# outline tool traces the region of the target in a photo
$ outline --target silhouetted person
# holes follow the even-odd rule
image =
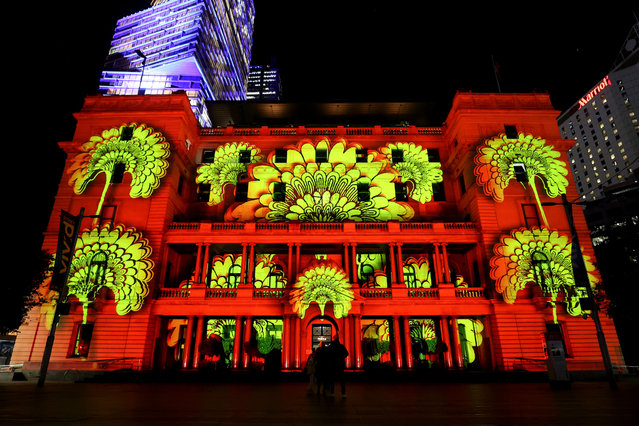
[[[339,335],[336,335],[328,348],[330,353],[331,367],[329,375],[330,389],[331,397],[334,393],[334,385],[335,381],[340,382],[342,397],[346,397],[345,377],[344,373],[345,367],[345,360],[349,355],[348,351],[344,345],[339,342]]]
[[[326,394],[327,387],[331,366],[331,354],[327,346],[320,342],[320,344],[316,351],[314,356],[315,362],[315,375],[318,395],[321,393]]]
[[[305,367],[306,374],[309,376],[309,382],[307,391],[312,394],[316,381],[316,366],[315,353],[316,349],[313,348],[311,353],[308,358]]]

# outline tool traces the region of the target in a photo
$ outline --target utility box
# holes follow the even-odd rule
[[[566,360],[565,349],[561,333],[547,332],[545,335],[547,361],[548,375],[551,386],[556,387],[570,387],[570,380]]]

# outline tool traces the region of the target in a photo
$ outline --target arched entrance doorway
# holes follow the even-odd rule
[[[328,315],[316,315],[310,319],[307,325],[307,337],[306,348],[311,350],[316,349],[322,344],[327,344],[331,342],[339,332],[339,326],[335,319]]]

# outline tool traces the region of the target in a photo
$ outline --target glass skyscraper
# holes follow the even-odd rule
[[[193,110],[201,126],[208,127],[211,122],[205,102],[219,100],[246,100],[246,88],[249,70],[255,9],[252,0],[154,0],[149,8],[118,20],[109,52],[100,81],[99,93],[110,95],[165,94],[184,90],[190,99]]]

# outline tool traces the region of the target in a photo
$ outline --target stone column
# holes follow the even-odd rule
[[[395,358],[395,365],[397,369],[402,369],[403,365],[402,361],[401,338],[399,318],[398,316],[393,316],[393,335]]]
[[[445,367],[452,370],[452,352],[453,348],[450,341],[448,327],[448,321],[447,317],[441,317],[440,322],[440,327],[442,342],[446,345],[447,351],[443,353]]]
[[[344,248],[343,261],[343,266],[346,276],[350,283],[353,283],[350,273],[349,262],[348,249],[349,243],[343,243]]]
[[[235,332],[233,350],[232,368],[237,370],[240,366],[240,359],[242,340],[242,318],[236,315],[235,320]]]
[[[394,251],[395,243],[391,242],[392,243],[389,243],[390,262],[391,270],[389,278],[388,276],[388,281],[389,287],[391,287],[397,282],[396,277],[396,264]]]
[[[205,251],[203,260],[202,265],[202,269],[201,282],[207,283],[208,279],[208,271],[210,259],[210,243],[205,243]]]
[[[255,262],[255,243],[249,243],[250,248],[249,255],[248,260],[247,258],[248,272],[248,277],[247,281],[248,287],[253,287],[254,264]]]
[[[353,354],[351,330],[351,316],[347,316],[342,318],[342,324],[343,331],[341,335],[340,341],[344,344],[349,354],[345,361],[345,365],[348,370],[351,366],[351,362],[353,358]]]
[[[301,243],[295,243],[296,248],[295,263],[295,277],[300,274],[301,258]]]
[[[283,370],[288,370],[290,367],[291,340],[291,315],[284,315],[283,320],[283,357],[282,364]]]
[[[436,283],[432,283],[435,284],[439,284],[444,281],[442,281],[442,270],[440,261],[441,261],[440,257],[439,248],[440,244],[438,243],[434,243],[433,246],[434,246],[433,261],[435,271]]]
[[[193,353],[194,351],[193,360],[193,368],[198,370],[199,366],[200,358],[199,347],[202,341],[204,318],[203,316],[197,316],[197,320],[195,340],[194,348]]]
[[[293,364],[295,369],[301,369],[301,347],[302,343],[301,334],[301,327],[302,325],[300,317],[295,314],[293,323],[295,324],[295,333],[293,337],[293,347],[295,348]]]
[[[459,369],[463,369],[464,366],[463,361],[463,352],[462,352],[460,339],[457,320],[457,317],[452,317],[451,322],[452,320],[452,327],[454,350],[454,354],[455,366]]]
[[[354,340],[353,338],[354,347],[355,359],[354,357],[355,368],[360,369],[363,367],[362,351],[361,344],[361,315],[356,313],[353,317],[353,332]]]
[[[200,282],[201,266],[201,259],[202,243],[197,243],[196,246],[197,246],[196,263],[194,273],[194,282],[198,283]]]
[[[405,358],[406,363],[405,364],[407,369],[412,369],[413,367],[412,344],[410,334],[410,327],[409,318],[405,316],[403,318],[404,332],[405,354]]]
[[[243,368],[248,370],[251,360],[249,354],[247,351],[249,341],[250,341],[252,330],[252,319],[251,315],[246,317],[246,322],[244,330],[243,343],[244,348],[243,355]]]
[[[358,284],[358,276],[357,261],[356,248],[357,244],[356,243],[352,243],[350,244],[351,248],[351,261],[352,265],[351,272],[352,279],[351,284],[352,282],[353,286],[357,286]]]
[[[294,243],[287,243],[288,249],[288,266],[287,285],[292,288],[294,278],[293,275],[294,269],[293,271],[294,266],[293,261],[293,247]]]
[[[246,249],[247,243],[242,243],[242,252],[241,271],[240,282],[240,286],[244,286],[245,282],[245,278],[247,251]]]
[[[448,262],[447,248],[447,243],[441,243],[442,251],[442,256],[443,276],[444,282],[449,283],[454,282],[451,280],[454,278],[450,276],[450,270]]]
[[[192,341],[193,328],[194,316],[188,316],[187,328],[183,356],[183,361],[182,365],[183,369],[189,368],[191,359],[190,357]]]

